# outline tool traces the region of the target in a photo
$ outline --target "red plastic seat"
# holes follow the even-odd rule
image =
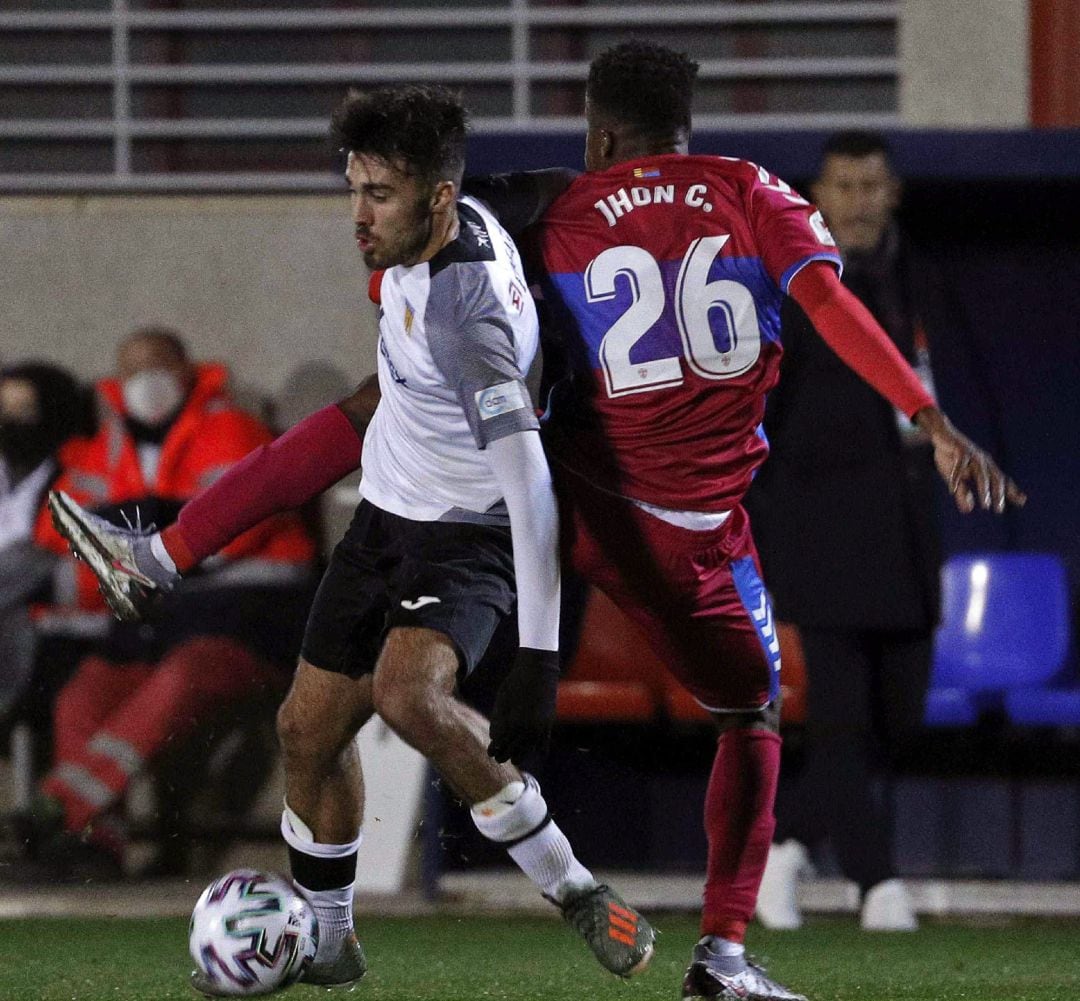
[[[619,611],[605,595],[593,588],[588,595],[578,650],[564,680],[560,683],[557,703],[559,718],[567,721],[646,722],[656,717],[662,697],[664,668],[648,647],[639,629]]]

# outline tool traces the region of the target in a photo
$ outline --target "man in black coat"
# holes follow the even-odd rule
[[[861,887],[863,927],[878,930],[912,930],[917,924],[910,900],[893,867],[889,816],[871,780],[884,769],[889,754],[921,720],[939,601],[939,549],[935,518],[935,475],[931,448],[915,428],[829,350],[795,302],[786,300],[782,316],[783,359],[779,383],[769,400],[764,427],[772,449],[747,499],[766,580],[779,618],[799,626],[808,675],[808,716],[804,770],[778,797],[776,834],[758,905],[758,918],[771,927],[797,928],[801,920],[795,900],[795,877],[807,858],[805,847],[828,837],[844,874]],[[829,138],[812,192],[845,259],[843,281],[871,311],[926,384],[930,381],[928,347],[919,321],[915,268],[893,217],[900,189],[882,136],[849,131]]]

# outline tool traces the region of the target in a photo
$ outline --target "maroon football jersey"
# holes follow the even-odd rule
[[[554,458],[601,487],[631,498],[675,510],[713,512],[731,509],[739,502],[768,449],[760,429],[767,393],[777,379],[780,356],[780,303],[791,279],[807,262],[822,259],[840,265],[839,254],[819,212],[785,183],[753,163],[725,157],[669,154],[623,162],[605,171],[582,174],[547,211],[537,237],[544,268],[544,296],[556,326],[565,339],[573,376],[568,393],[553,395],[550,442]]]

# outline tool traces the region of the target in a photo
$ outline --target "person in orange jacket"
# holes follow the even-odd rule
[[[300,517],[293,513],[273,517],[235,540],[206,574],[192,578],[164,599],[170,608],[151,627],[115,623],[101,651],[86,658],[56,699],[53,720],[54,761],[23,824],[28,853],[39,861],[35,871],[54,878],[118,872],[125,840],[117,809],[130,780],[168,745],[190,734],[199,723],[261,693],[283,692],[300,637],[316,545]],[[165,328],[143,328],[128,336],[118,348],[117,375],[98,384],[101,416],[96,436],[72,441],[60,452],[61,473],[56,486],[116,523],[170,522],[181,505],[251,450],[273,439],[266,426],[230,402],[224,365],[192,362],[180,336]],[[103,607],[93,576],[79,566],[79,604],[86,608]],[[68,547],[42,513],[36,532],[40,543],[65,554]]]

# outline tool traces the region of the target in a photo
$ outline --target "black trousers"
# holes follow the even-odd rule
[[[828,837],[843,874],[865,890],[894,874],[891,813],[882,794],[894,754],[913,735],[921,721],[930,666],[933,633],[926,631],[850,631],[800,627],[808,678],[808,715],[802,767],[795,777],[782,776],[776,805],[777,825],[774,840],[778,843],[793,837],[812,847]]]

